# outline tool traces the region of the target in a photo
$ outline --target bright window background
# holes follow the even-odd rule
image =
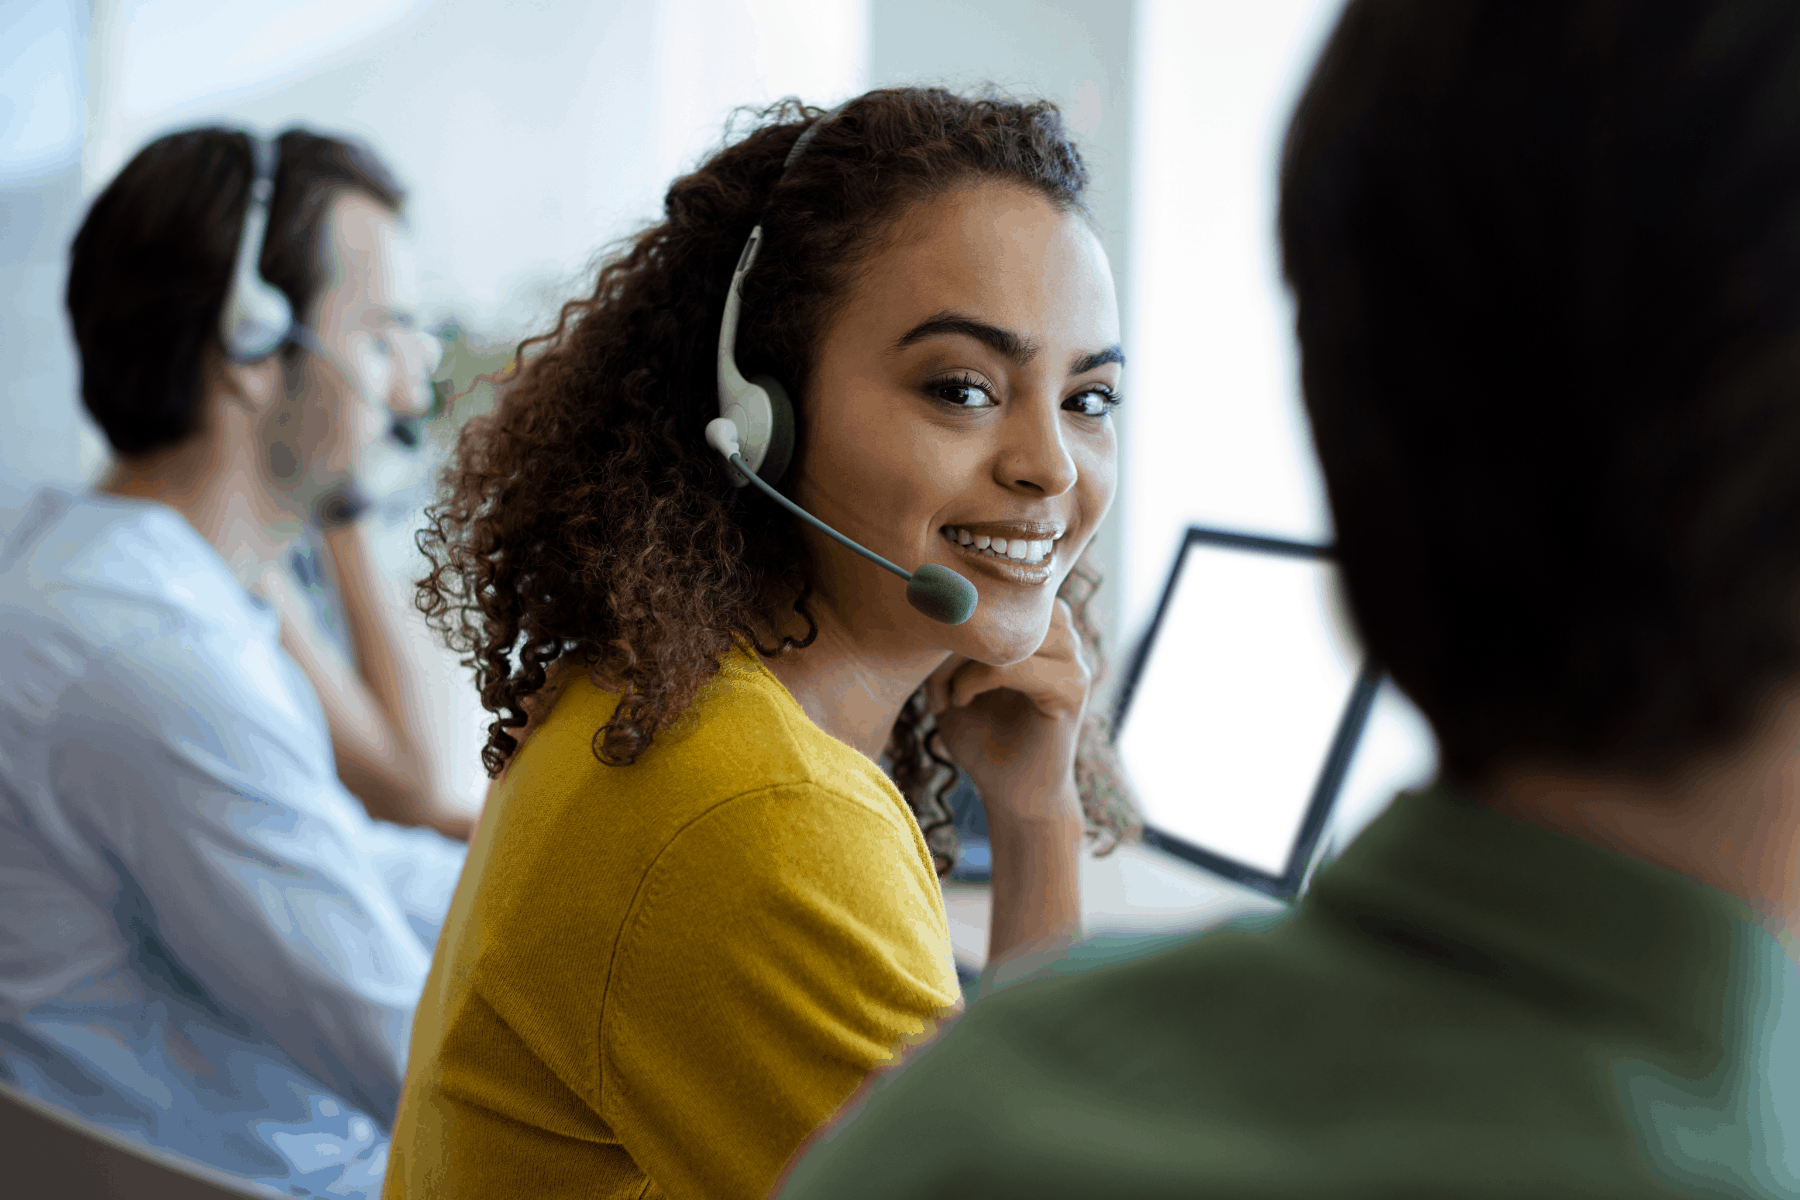
[[[1278,154],[1289,111],[1339,5],[1335,0],[1258,0],[1257,4],[1143,0],[1138,24],[1133,208],[1133,314],[1131,359],[1126,607],[1129,625],[1143,621],[1155,603],[1183,527],[1194,522],[1318,541],[1329,540],[1328,515],[1297,394],[1290,308],[1280,276],[1274,229]]]
[[[1152,617],[1186,526],[1198,524],[1319,542],[1330,541],[1329,515],[1298,392],[1291,307],[1280,273],[1275,230],[1279,152],[1293,103],[1341,7],[1339,0],[1139,0],[1136,28],[1128,401],[1131,410],[1125,433],[1123,629],[1134,639]],[[1428,732],[1410,705],[1389,685],[1383,687],[1341,798],[1333,836],[1342,840],[1376,814],[1395,790],[1429,777],[1435,760]],[[1241,614],[1246,644],[1278,645],[1313,636],[1293,626],[1299,615],[1272,604]],[[1197,754],[1192,766],[1197,787],[1229,791],[1245,782],[1212,775],[1239,769]],[[1219,705],[1241,684],[1222,684]]]
[[[216,118],[274,130],[295,122],[357,134],[373,144],[411,188],[410,214],[429,265],[429,301],[484,326],[531,327],[585,278],[595,250],[657,217],[666,182],[720,141],[729,111],[792,93],[830,103],[862,89],[867,76],[867,0],[664,0],[644,4],[571,2],[498,4],[490,0],[321,0],[247,5],[230,0],[114,0],[97,15],[84,184],[95,191],[147,140],[171,128]]]

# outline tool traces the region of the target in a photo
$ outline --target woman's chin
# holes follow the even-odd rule
[[[976,615],[966,625],[953,628],[950,649],[966,658],[996,667],[1008,666],[1024,660],[1036,653],[1048,634],[1050,623],[1048,611],[1035,621],[985,619],[978,608]]]

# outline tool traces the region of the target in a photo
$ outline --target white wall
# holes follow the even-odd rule
[[[733,105],[766,102],[793,90],[823,100],[859,90],[865,75],[867,15],[863,0],[667,0],[654,4],[567,1],[503,4],[485,0],[307,0],[301,3],[244,5],[225,0],[111,0],[97,18],[91,131],[83,169],[92,187],[104,182],[144,140],[172,127],[218,118],[273,130],[294,121],[360,134],[375,146],[413,189],[412,215],[427,266],[430,300],[461,309],[481,329],[522,329],[586,277],[589,260],[604,244],[657,217],[667,180],[718,140]]]
[[[1142,0],[1137,27],[1136,132],[1131,216],[1134,238],[1129,453],[1135,478],[1126,499],[1127,625],[1138,629],[1154,606],[1182,530],[1191,522],[1328,541],[1329,520],[1297,390],[1290,303],[1280,277],[1274,229],[1279,146],[1297,93],[1341,5],[1340,0],[1259,0],[1255,3]]]
[[[1281,279],[1275,228],[1279,153],[1294,102],[1341,7],[1341,0],[1139,0],[1135,33],[1135,89],[1130,221],[1132,229],[1130,367],[1126,388],[1133,415],[1126,431],[1129,483],[1123,494],[1125,627],[1134,638],[1154,611],[1185,527],[1202,524],[1324,542],[1331,540],[1329,514],[1299,395],[1290,298]],[[1330,837],[1340,845],[1381,810],[1395,790],[1431,775],[1436,760],[1428,729],[1413,707],[1388,684],[1382,690],[1344,787]],[[1271,617],[1243,621],[1238,633],[1246,647],[1285,645],[1297,632]],[[1192,784],[1198,791],[1227,786],[1196,761]]]
[[[65,251],[79,214],[88,13],[80,0],[6,0],[0,7],[0,522],[22,502],[30,482],[44,477],[77,482],[100,460],[98,435],[77,415],[75,362],[62,313]]]

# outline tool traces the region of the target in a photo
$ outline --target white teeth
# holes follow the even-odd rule
[[[1053,552],[1056,539],[1044,539],[1002,538],[973,534],[967,529],[946,527],[945,534],[953,543],[1014,561],[1036,564],[1041,563]]]

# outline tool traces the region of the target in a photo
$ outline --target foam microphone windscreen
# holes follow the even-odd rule
[[[928,563],[921,565],[912,575],[906,589],[907,598],[914,608],[929,617],[942,623],[954,625],[966,622],[975,610],[978,598],[975,587],[966,578],[940,565]]]

